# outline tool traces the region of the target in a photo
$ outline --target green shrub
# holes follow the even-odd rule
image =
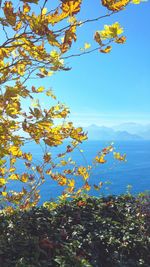
[[[35,208],[27,212],[18,211],[11,215],[1,213],[0,218],[0,267],[47,267],[51,266],[72,267],[92,267],[137,267],[141,266],[146,267],[150,267],[150,215],[148,203],[150,203],[149,196],[145,197],[135,198],[129,195],[123,196],[110,196],[106,198],[94,198],[90,197],[77,199],[57,206],[57,208],[51,211],[43,207]]]

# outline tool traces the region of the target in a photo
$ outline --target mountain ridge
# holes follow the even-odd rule
[[[129,122],[130,123],[126,123],[109,127],[102,125],[103,126],[99,126],[95,124],[93,124],[87,127],[84,127],[84,132],[85,130],[88,134],[88,138],[92,140],[136,140],[150,140],[150,124],[145,125]]]

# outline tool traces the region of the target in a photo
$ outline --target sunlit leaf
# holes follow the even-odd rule
[[[141,0],[132,0],[132,3],[135,4],[139,4],[143,1]]]
[[[78,13],[80,10],[81,4],[81,0],[61,0],[62,2],[62,8],[63,12],[64,12],[70,15],[70,16],[74,16],[73,15]]]
[[[0,187],[2,187],[6,184],[6,180],[4,178],[0,178]]]
[[[9,149],[9,151],[12,155],[13,156],[21,157],[22,156],[22,152],[19,147],[15,146],[11,146]]]
[[[94,189],[96,190],[100,190],[103,184],[103,182],[101,182],[97,185],[94,184]]]
[[[87,181],[83,187],[84,190],[89,191],[90,191],[91,187],[88,183]]]
[[[104,155],[103,155],[99,157],[97,156],[96,155],[95,160],[97,163],[104,164],[106,161],[104,157]]]
[[[31,9],[27,2],[25,2],[23,6],[23,12],[26,13],[30,12]]]
[[[42,86],[40,86],[37,90],[37,92],[43,92],[45,88]]]
[[[120,161],[126,161],[126,154],[122,155],[118,152],[114,152],[114,158]]]
[[[102,0],[102,5],[106,7],[110,10],[114,11],[118,11],[123,9],[129,4],[130,0]]]
[[[109,25],[104,25],[104,30],[98,32],[100,35],[101,39],[106,40],[104,39],[109,39],[119,37],[117,36],[123,33],[123,29],[118,22],[113,23],[115,24]]]
[[[21,175],[21,180],[24,184],[25,183],[28,181],[28,174],[25,173]]]
[[[10,180],[19,180],[19,175],[14,173],[15,174],[11,174],[9,177]]]
[[[111,46],[107,46],[105,49],[101,49],[100,52],[103,53],[110,53],[112,49],[112,47]]]
[[[11,1],[6,1],[4,4],[3,11],[4,9],[4,13],[9,24],[13,26],[16,24],[16,13],[14,13],[14,9]]]
[[[126,37],[124,36],[120,36],[122,37],[116,38],[115,42],[120,44],[124,44],[126,41]]]
[[[29,161],[32,161],[32,154],[30,153],[23,153],[23,158]]]
[[[91,46],[91,44],[87,43],[86,44],[85,42],[84,47],[85,50],[90,48]]]

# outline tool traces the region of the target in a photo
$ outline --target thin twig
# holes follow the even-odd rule
[[[72,25],[75,26],[80,26],[86,23],[95,22],[99,20],[110,16],[118,12],[114,11],[112,12],[102,16],[100,16],[96,18],[92,19],[88,19],[80,23],[78,22]],[[71,27],[70,26],[70,25],[67,26],[62,28],[62,29],[54,31],[54,33],[58,33],[63,31]]]
[[[96,47],[98,48],[95,48],[91,50],[79,53],[70,55],[63,57],[60,58],[62,59],[66,59],[74,57],[78,57],[84,55],[89,54],[93,52],[98,50],[99,48],[100,50],[100,47]]]

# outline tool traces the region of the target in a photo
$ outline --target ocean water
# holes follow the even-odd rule
[[[122,154],[126,153],[127,162],[122,162],[114,161],[112,156],[108,156],[106,164],[100,164],[97,168],[93,169],[89,182],[91,185],[96,184],[96,185],[101,181],[103,182],[103,186],[101,190],[97,191],[93,188],[89,194],[95,196],[114,194],[116,195],[126,193],[128,184],[132,186],[131,193],[134,194],[148,190],[150,190],[150,141],[116,141],[114,144],[116,150]],[[79,150],[75,150],[74,152],[69,154],[79,165],[83,165],[90,164],[97,153],[103,148],[109,145],[112,142],[100,141],[89,141],[84,142],[80,147],[83,151],[83,153],[79,152]],[[42,185],[40,189],[41,193],[41,197],[40,204],[44,201],[54,199],[59,196],[63,189],[62,187],[58,186],[56,182],[52,180],[48,177],[46,177],[46,182]],[[33,155],[33,159],[37,162],[41,160],[42,151],[41,147],[29,143],[25,148],[25,152],[31,152]],[[52,148],[51,151],[54,154],[60,153],[64,150],[64,146],[57,148]],[[82,183],[81,178],[77,178],[77,183],[79,187]],[[23,164],[18,166],[20,172],[23,172]],[[15,188],[17,185],[15,183]]]

